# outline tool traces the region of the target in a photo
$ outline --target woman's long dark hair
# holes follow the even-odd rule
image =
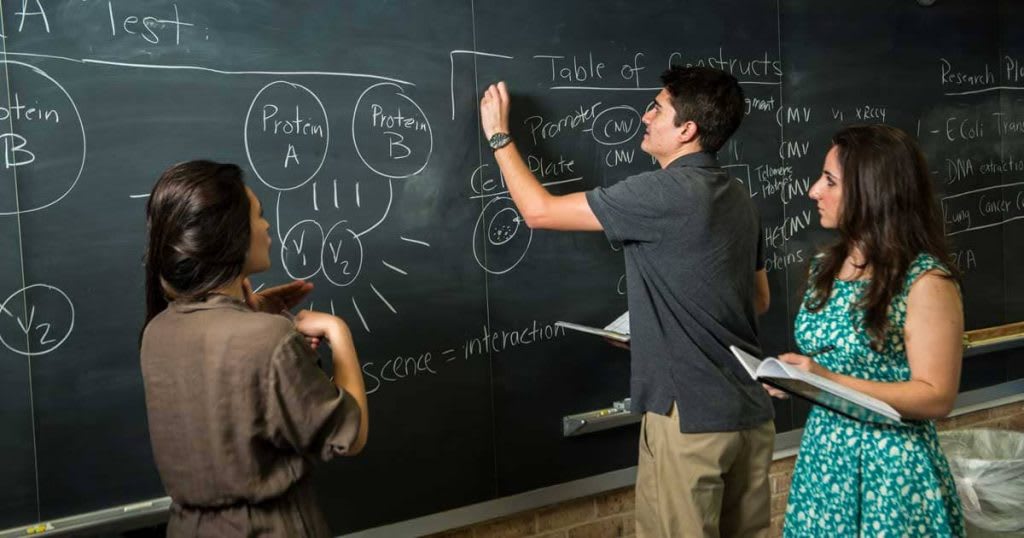
[[[185,299],[197,299],[227,284],[240,275],[243,269],[250,243],[250,204],[240,168],[236,165],[197,160],[174,165],[163,173],[154,186],[146,207],[148,240],[145,256],[146,315],[144,327],[168,305],[168,294]]]
[[[831,140],[837,149],[842,176],[842,202],[838,225],[839,241],[825,250],[823,258],[811,278],[812,294],[807,306],[812,312],[822,309],[830,297],[834,281],[854,246],[859,246],[872,275],[867,290],[856,306],[864,310],[864,319],[873,350],[882,350],[889,328],[887,312],[891,302],[902,289],[909,266],[920,253],[930,254],[946,266],[954,279],[958,276],[950,257],[939,206],[933,188],[925,157],[914,139],[902,130],[884,124],[845,127]]]

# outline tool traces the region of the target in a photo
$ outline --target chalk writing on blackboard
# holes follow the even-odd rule
[[[73,303],[66,293],[54,286],[46,284],[33,284],[22,288],[9,295],[0,305],[0,343],[13,352],[25,356],[37,356],[49,353],[60,347],[73,331],[75,318]]]
[[[4,154],[0,159],[0,192],[19,192],[19,196],[0,196],[0,216],[29,213],[47,208],[59,202],[70,193],[80,179],[86,160],[86,134],[77,105],[62,85],[38,67],[12,60],[0,60],[9,77],[18,76],[30,90],[14,90],[6,107],[0,108],[0,150]],[[18,181],[19,191],[6,186]],[[34,83],[41,77],[42,83]],[[58,139],[63,143],[52,143]]]
[[[249,106],[244,125],[244,139],[246,155],[253,171],[264,184],[275,190],[291,190],[302,186],[314,178],[323,166],[330,146],[330,129],[328,115],[320,98],[305,86],[280,80],[269,83],[259,90]]]

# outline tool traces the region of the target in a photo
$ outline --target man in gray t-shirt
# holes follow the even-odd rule
[[[631,391],[633,407],[643,413],[636,495],[637,534],[641,537],[710,536],[767,536],[769,521],[768,473],[774,437],[771,402],[762,388],[745,373],[727,348],[733,344],[759,353],[756,316],[768,309],[769,293],[762,258],[758,217],[746,189],[722,170],[713,156],[738,127],[743,115],[742,90],[734,77],[717,69],[673,67],[662,75],[663,88],[642,120],[647,129],[640,147],[658,161],[662,169],[633,176],[610,187],[562,196],[550,195],[529,170],[508,134],[509,98],[504,82],[489,87],[481,100],[481,123],[517,208],[530,228],[590,231],[603,230],[610,240],[623,243],[630,313],[632,370]]]

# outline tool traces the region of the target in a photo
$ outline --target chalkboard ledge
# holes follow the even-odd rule
[[[636,467],[631,467],[516,495],[376,528],[345,535],[341,538],[384,538],[394,536],[408,536],[430,534],[515,514],[634,485],[636,477]],[[1013,381],[962,393],[958,396],[955,409],[950,416],[957,416],[1024,400],[1024,378]],[[797,453],[803,429],[797,429],[776,434],[773,460],[779,460],[793,456]]]
[[[167,497],[160,498],[68,517],[0,531],[0,538],[9,538],[39,535],[46,536],[64,536],[79,535],[86,532],[109,534],[161,524],[167,521],[171,499]]]
[[[633,485],[636,478],[636,467],[630,467],[569,482],[409,520],[345,535],[341,538],[379,538],[430,534],[477,523]],[[168,496],[143,502],[0,531],[0,538],[9,538],[40,534],[48,536],[69,535],[85,532],[96,533],[108,533],[154,525],[166,521],[170,503]],[[963,393],[958,396],[952,417],[1000,406],[1024,400],[1024,378]],[[777,460],[791,457],[797,453],[803,429],[777,433],[773,458]],[[37,528],[46,529],[42,532],[28,532]]]
[[[1024,321],[1009,324],[973,330],[964,333],[964,357],[971,356],[1018,347],[1024,347]]]

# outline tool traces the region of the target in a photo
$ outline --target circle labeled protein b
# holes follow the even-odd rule
[[[421,108],[398,84],[385,82],[371,86],[364,91],[357,100],[352,117],[352,138],[358,156],[369,169],[381,176],[393,179],[407,178],[421,172],[429,161],[432,151],[432,132],[429,121]]]
[[[9,80],[17,80],[18,84],[4,87],[4,99],[0,100],[0,199],[0,216],[28,213],[46,208],[57,203],[71,192],[78,181],[84,168],[86,153],[86,139],[84,127],[77,107],[70,95],[57,81],[35,66],[11,60],[1,60],[6,69]]]

